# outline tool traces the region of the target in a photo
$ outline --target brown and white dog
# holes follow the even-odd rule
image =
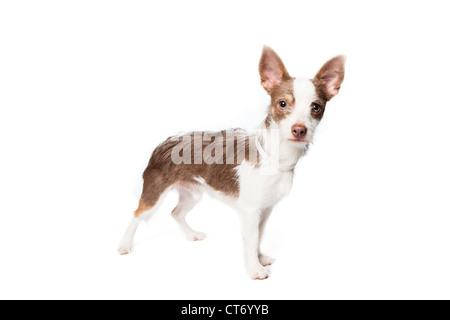
[[[238,129],[216,132],[193,132],[168,138],[154,150],[148,165],[143,174],[144,184],[138,208],[119,246],[120,255],[131,253],[134,234],[139,224],[157,210],[167,192],[175,188],[179,193],[179,203],[171,213],[189,240],[197,241],[205,239],[205,234],[192,229],[185,220],[186,214],[198,203],[204,191],[225,201],[238,211],[243,239],[245,263],[248,274],[253,279],[266,279],[271,272],[265,267],[275,262],[272,258],[261,254],[259,246],[267,220],[275,204],[288,194],[291,188],[294,169],[300,157],[305,155],[312,140],[316,128],[324,114],[326,103],[338,93],[344,78],[345,57],[338,56],[326,62],[313,79],[291,77],[277,54],[270,47],[264,47],[259,65],[259,71],[262,85],[272,99],[267,116],[260,126],[253,133]]]

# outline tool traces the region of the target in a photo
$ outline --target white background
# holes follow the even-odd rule
[[[265,2],[165,1],[2,1],[0,5],[0,107],[1,161],[0,172],[0,298],[151,299],[372,299],[450,298],[449,118],[450,106],[448,102],[450,63],[448,6],[445,1],[378,1],[371,4],[361,1],[276,1]],[[339,95],[330,102],[310,152],[297,166],[293,190],[274,210],[262,248],[277,258],[268,281],[251,281],[244,270],[237,214],[222,204],[206,197],[188,216],[192,226],[209,234],[205,242],[187,243],[169,214],[178,199],[171,194],[156,217],[137,231],[134,254],[121,257],[115,250],[136,206],[141,190],[141,174],[154,147],[169,135],[188,130],[215,130],[233,127],[253,128],[262,121],[269,99],[259,84],[258,61],[264,43],[276,49],[292,76],[313,76],[327,59],[342,53],[347,55],[346,78]]]

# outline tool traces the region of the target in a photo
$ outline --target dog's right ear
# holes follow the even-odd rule
[[[264,46],[259,64],[259,71],[261,79],[261,83],[264,88],[270,95],[274,88],[281,84],[282,80],[289,80],[290,76],[287,71],[282,61],[275,51],[268,46]]]

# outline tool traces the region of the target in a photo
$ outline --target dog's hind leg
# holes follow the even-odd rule
[[[172,214],[173,217],[177,222],[184,234],[187,239],[191,241],[198,241],[202,240],[206,237],[206,233],[199,232],[193,229],[187,224],[186,220],[186,216],[189,211],[201,200],[202,194],[195,186],[190,187],[178,185],[174,187],[179,191],[179,201],[176,207],[173,209]]]
[[[131,221],[119,245],[118,250],[121,255],[124,255],[132,252],[134,235],[139,225],[142,221],[147,221],[158,209],[165,198],[166,195],[170,189],[167,185],[159,184],[155,184],[155,179],[146,179],[144,182],[144,186],[138,209],[134,212],[134,216]]]
[[[121,241],[118,248],[118,252],[122,255],[128,254],[132,252],[133,246],[133,241],[136,230],[142,220],[141,218],[137,217],[133,217]]]
[[[118,250],[121,255],[123,255],[131,253],[133,249],[133,241],[135,233],[139,225],[142,221],[146,221],[157,211],[164,199],[168,191],[165,191],[160,197],[155,205],[150,207],[140,202],[139,208],[134,212],[134,216],[131,221],[119,245]]]

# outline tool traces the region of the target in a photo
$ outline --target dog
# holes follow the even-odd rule
[[[192,132],[170,137],[155,149],[143,174],[143,189],[139,204],[120,244],[118,250],[121,255],[131,253],[134,235],[139,224],[150,217],[158,208],[169,191],[175,188],[179,193],[179,202],[171,213],[188,240],[197,241],[205,239],[205,234],[192,229],[186,222],[186,215],[200,200],[204,191],[231,205],[239,214],[243,243],[245,266],[250,278],[263,280],[269,277],[271,271],[266,267],[273,263],[274,259],[261,253],[260,244],[266,223],[276,203],[289,193],[293,182],[294,169],[300,157],[305,155],[312,140],[316,129],[324,114],[326,105],[339,91],[344,78],[345,57],[341,55],[331,59],[324,64],[313,79],[291,77],[277,53],[269,47],[264,46],[259,64],[259,72],[262,86],[270,96],[271,100],[266,117],[255,131],[249,132],[239,129],[216,132]]]

